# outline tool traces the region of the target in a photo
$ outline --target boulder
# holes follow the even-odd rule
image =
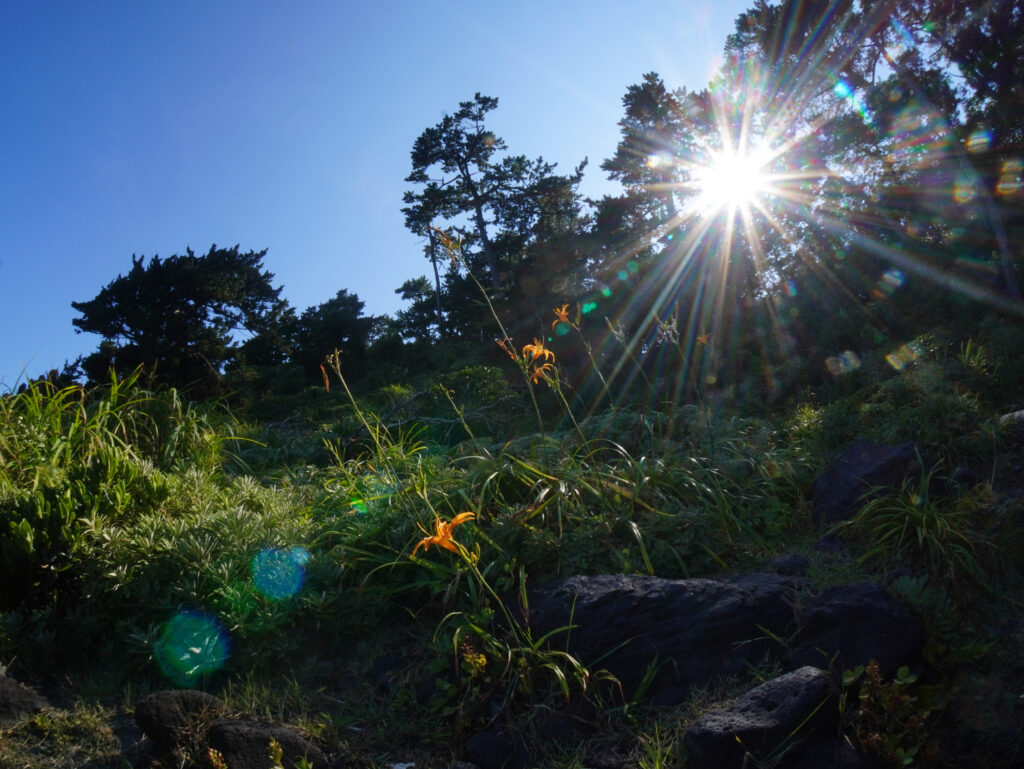
[[[759,664],[768,653],[792,669],[808,665],[840,671],[876,660],[884,674],[892,674],[902,665],[915,663],[924,645],[924,632],[908,608],[875,583],[830,587],[810,598],[798,600],[796,587],[804,583],[795,578],[772,574],[755,573],[736,578],[672,580],[632,576],[571,577],[528,591],[529,626],[535,639],[550,634],[549,646],[568,651],[588,667],[606,670],[618,679],[628,699],[647,687],[644,693],[654,704],[667,705],[684,701],[691,686],[707,683],[716,676],[745,673],[747,666]],[[779,639],[791,639],[788,648]]]
[[[801,554],[791,553],[777,556],[771,559],[768,564],[768,567],[772,572],[786,576],[804,577],[810,564],[809,559]]]
[[[134,715],[136,724],[152,741],[159,752],[170,752],[180,747],[193,749],[199,745],[207,727],[216,720],[225,716],[227,712],[226,704],[217,697],[198,690],[170,690],[154,693],[135,704]]]
[[[881,765],[874,757],[862,754],[845,742],[838,742],[833,738],[812,743],[795,752],[793,756],[787,756],[787,760],[784,764],[784,769],[881,769]]]
[[[1024,410],[1014,411],[1001,415],[998,421],[999,428],[1004,432],[1012,448],[1017,448],[1024,447]]]
[[[0,673],[0,725],[13,723],[34,715],[50,705],[47,700],[41,695],[12,678],[8,678],[5,674]]]
[[[632,697],[645,681],[650,685],[647,693],[656,704],[673,704],[683,701],[692,685],[706,683],[717,675],[743,673],[748,663],[757,663],[767,651],[777,651],[778,645],[768,635],[787,636],[793,629],[793,612],[789,603],[794,593],[794,579],[774,574],[756,573],[733,579],[700,579],[672,580],[650,577],[612,575],[566,578],[528,592],[528,620],[535,639],[551,632],[550,646],[567,650],[588,666],[609,671],[621,683],[626,697]]]
[[[859,438],[849,445],[835,462],[815,479],[812,492],[812,519],[814,523],[830,525],[853,517],[863,505],[863,496],[876,487],[891,490],[899,489],[905,481],[919,477],[923,462],[926,467],[934,466],[934,460],[921,454],[913,443],[891,446]]]
[[[281,726],[251,721],[226,719],[217,721],[210,726],[206,736],[206,745],[219,751],[230,769],[266,769],[270,766],[269,757],[269,747],[271,740],[276,740],[282,748],[282,764],[285,769],[294,769],[298,760],[304,758],[316,769],[328,769],[329,764],[323,752],[296,730]]]
[[[497,731],[486,731],[475,734],[468,739],[465,745],[465,752],[467,760],[481,769],[525,769],[529,763],[529,752],[524,742],[510,735]]]
[[[704,715],[691,724],[684,737],[688,769],[732,769],[756,764],[745,758],[748,753],[757,761],[770,761],[785,755],[796,746],[834,726],[836,709],[834,704],[831,680],[827,672],[811,666],[805,666],[753,688],[731,705]]]
[[[840,672],[875,659],[884,674],[891,675],[902,665],[914,660],[921,651],[925,641],[923,630],[908,608],[875,583],[863,583],[858,585],[836,586],[823,590],[800,609],[800,632],[791,651],[790,661],[793,666],[810,665],[829,667]]]

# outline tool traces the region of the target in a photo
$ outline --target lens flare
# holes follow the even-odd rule
[[[838,376],[851,373],[860,368],[861,362],[859,357],[855,352],[847,350],[837,356],[833,356],[826,359],[826,366],[829,372],[834,376]]]
[[[712,154],[706,165],[695,169],[694,179],[699,195],[698,207],[707,210],[733,209],[751,204],[769,190],[769,177],[764,169],[769,157],[760,152],[725,151]]]
[[[174,616],[164,624],[160,637],[154,644],[154,657],[162,672],[178,686],[189,686],[221,669],[228,657],[230,649],[227,635],[217,620],[200,612],[183,612]]]
[[[869,124],[873,123],[873,118],[861,95],[854,90],[846,81],[839,80],[833,88],[834,93],[849,104],[856,113],[860,115],[864,123]]]
[[[997,194],[1001,196],[1010,196],[1020,191],[1022,187],[1021,178],[1021,174],[1024,173],[1024,162],[1015,159],[1004,162],[1001,169],[1001,174],[996,189]]]
[[[250,563],[250,571],[256,590],[272,601],[280,600],[295,595],[301,589],[305,574],[305,565],[310,557],[308,551],[300,546],[289,548],[268,548],[255,555]]]
[[[895,369],[899,371],[914,362],[923,352],[923,347],[918,343],[912,342],[902,346],[892,353],[886,355],[886,361]]]
[[[975,154],[984,152],[988,150],[991,143],[991,136],[990,132],[984,130],[980,130],[972,133],[966,140],[966,149],[968,153]]]

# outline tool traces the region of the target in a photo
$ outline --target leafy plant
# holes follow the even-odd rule
[[[868,664],[843,673],[843,685],[848,689],[859,683],[856,708],[847,730],[857,745],[875,755],[889,769],[928,764],[937,750],[938,744],[932,733],[937,715],[944,707],[946,690],[939,686],[926,686],[918,683],[918,676],[906,667],[901,667],[891,681],[886,681],[882,676],[877,663],[873,659]]]
[[[874,560],[884,563],[897,561],[925,571],[937,580],[954,584],[957,579],[968,578],[980,587],[991,589],[993,576],[991,569],[994,552],[992,539],[980,526],[977,496],[970,495],[954,498],[940,495],[938,490],[941,480],[935,468],[923,472],[917,482],[906,481],[898,493],[879,496],[867,502],[851,520],[838,526],[838,530],[858,534],[868,544],[862,560]]]

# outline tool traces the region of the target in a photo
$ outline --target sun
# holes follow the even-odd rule
[[[766,168],[771,158],[766,152],[726,150],[712,152],[707,162],[693,170],[693,183],[697,193],[697,206],[706,213],[724,210],[731,212],[759,204],[760,200],[771,191],[771,176]]]

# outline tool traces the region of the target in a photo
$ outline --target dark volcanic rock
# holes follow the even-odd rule
[[[1002,415],[998,421],[1000,429],[1004,431],[1009,440],[1011,447],[1016,448],[1024,447],[1024,410],[1020,410]]]
[[[524,769],[529,761],[529,755],[525,744],[509,735],[493,731],[488,731],[473,735],[467,741],[465,747],[466,759],[482,769]]]
[[[825,589],[806,604],[800,614],[800,633],[791,653],[791,662],[794,666],[803,665],[832,666],[836,670],[851,669],[872,659],[877,661],[882,672],[890,675],[921,652],[925,640],[924,632],[908,608],[875,583],[863,583],[858,585],[840,586]]]
[[[832,698],[831,680],[828,674],[817,668],[807,666],[781,676],[754,688],[730,706],[709,713],[699,718],[688,728],[684,740],[688,757],[687,766],[691,769],[739,769],[744,763],[745,754],[749,752],[754,759],[763,760],[773,754],[778,755],[800,740],[806,740],[824,730],[835,713],[835,707],[828,701]]]
[[[824,740],[808,745],[787,760],[783,765],[787,769],[881,769],[880,764],[872,757],[860,754],[849,745],[842,742],[838,743],[834,740]]]
[[[831,524],[851,518],[863,504],[862,497],[873,488],[898,489],[906,479],[917,477],[920,472],[922,459],[928,467],[935,463],[927,457],[919,458],[918,451],[914,444],[908,443],[898,446],[890,446],[865,439],[858,439],[849,445],[838,459],[815,479],[813,490],[812,518],[815,524]]]
[[[194,746],[199,743],[208,725],[226,714],[226,705],[219,698],[199,690],[171,690],[155,693],[138,702],[135,707],[134,716],[137,725],[153,742],[158,751],[165,752],[183,746]]]
[[[0,673],[0,724],[13,723],[26,717],[34,715],[50,705],[42,695],[15,680]]]
[[[269,745],[271,740],[276,740],[282,748],[283,764],[284,769],[293,769],[299,759],[304,758],[316,769],[328,769],[329,764],[323,752],[295,730],[276,725],[242,720],[220,720],[211,725],[207,734],[207,744],[221,753],[229,769],[266,769],[269,765]]]
[[[793,576],[804,577],[809,566],[809,560],[806,556],[799,554],[792,553],[790,554],[784,554],[771,559],[768,566],[773,572],[787,576]]]
[[[789,603],[795,580],[778,575],[757,573],[730,580],[706,579],[670,580],[651,577],[612,576],[570,577],[529,592],[529,623],[535,639],[555,630],[550,642],[554,648],[566,648],[586,664],[607,670],[619,679],[628,698],[633,695],[655,661],[660,667],[647,694],[659,705],[683,701],[691,685],[705,683],[717,675],[739,673],[776,646],[767,638],[768,632],[785,637],[792,630],[793,613]]]

